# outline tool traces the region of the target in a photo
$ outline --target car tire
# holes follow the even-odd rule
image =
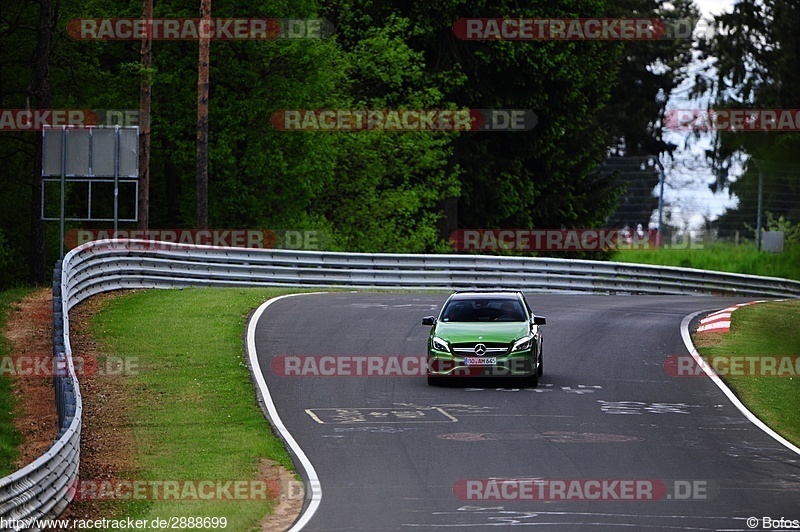
[[[442,384],[442,377],[428,375],[427,378],[427,382],[429,386],[441,386]]]
[[[538,380],[539,374],[538,370],[535,372],[526,379],[526,383],[527,387],[534,388],[538,387]]]
[[[537,374],[540,378],[543,374],[543,355],[540,354],[538,363],[538,367]]]

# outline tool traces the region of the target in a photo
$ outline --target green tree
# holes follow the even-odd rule
[[[442,132],[355,132],[336,136],[337,154],[334,178],[317,203],[338,234],[337,244],[343,249],[366,251],[413,252],[443,250],[436,224],[442,215],[438,207],[443,198],[458,195],[457,167],[451,165],[454,135]],[[348,43],[346,28],[341,35],[346,52],[350,105],[363,109],[409,108],[414,110],[446,107],[441,91],[427,79],[422,54],[411,49],[406,42],[413,33],[409,19],[390,15],[379,26],[367,28],[356,40]]]
[[[695,93],[711,95],[713,109],[796,109],[800,107],[800,36],[796,33],[800,20],[800,6],[792,0],[742,0],[733,5],[732,11],[715,17],[714,23],[718,30],[703,46],[703,58],[713,60],[712,67],[698,75],[695,81]],[[727,189],[739,199],[738,206],[722,215],[716,224],[726,233],[743,228],[745,223],[753,223],[756,217],[759,164],[773,167],[800,168],[800,135],[794,132],[740,132],[720,131],[715,134],[713,146],[707,155],[716,175],[709,187],[715,191]],[[764,209],[796,220],[800,214],[796,207],[800,202],[800,191],[795,172],[786,184],[765,197]],[[730,173],[735,161],[745,160],[745,172],[737,179],[731,179]]]
[[[442,93],[444,101],[465,109],[532,109],[538,116],[538,123],[532,131],[511,133],[479,132],[463,134],[456,139],[450,166],[461,170],[461,192],[458,205],[458,224],[463,227],[553,227],[597,224],[611,212],[617,199],[610,180],[588,176],[605,154],[607,134],[594,118],[607,101],[617,73],[619,46],[598,42],[557,42],[459,41],[451,27],[458,18],[499,16],[520,17],[576,17],[601,16],[605,4],[601,1],[541,2],[490,2],[483,0],[454,0],[432,3],[397,2],[390,0],[363,2],[332,0],[324,2],[328,15],[334,17],[342,35],[342,45],[346,50],[356,47],[362,32],[394,16],[409,20],[414,28],[407,40],[409,46],[422,54],[428,86]],[[363,90],[382,93],[384,86],[367,84]]]

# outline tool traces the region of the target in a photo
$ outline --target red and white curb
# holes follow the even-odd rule
[[[746,407],[730,388],[729,388],[702,357],[697,350],[692,341],[689,325],[693,318],[694,318],[705,311],[699,311],[684,317],[681,324],[680,331],[684,344],[698,366],[702,368],[705,373],[717,386],[725,395],[733,405],[736,408],[753,424],[786,448],[800,456],[800,447],[796,446],[778,434],[770,428]],[[742,305],[731,307],[731,312]],[[729,309],[722,309],[722,313],[729,311]],[[757,302],[745,303],[752,304]]]
[[[734,305],[712,313],[700,320],[700,324],[698,327],[696,332],[705,332],[710,331],[721,332],[725,332],[729,331],[731,323],[731,314],[740,307],[766,302],[762,300]]]

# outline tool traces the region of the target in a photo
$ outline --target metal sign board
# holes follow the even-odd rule
[[[94,176],[104,177],[113,177],[115,173],[116,163],[116,133],[114,129],[109,128],[98,130],[93,132],[92,145],[92,172]]]
[[[137,126],[89,127],[46,127],[42,129],[43,138],[42,165],[42,206],[41,219],[47,221],[60,221],[61,254],[64,255],[64,221],[113,221],[115,231],[119,222],[138,222],[138,164],[139,130]],[[46,190],[54,188],[53,183],[60,183],[60,201],[58,217],[46,212]],[[131,202],[124,202],[126,216],[120,218],[119,201],[121,188],[133,193]],[[73,202],[76,197],[86,205],[86,209],[76,209],[71,205],[71,215],[67,215],[67,189]],[[98,204],[97,196],[110,198],[108,204]]]
[[[139,127],[127,127],[125,128],[119,127],[119,139],[118,143],[119,151],[119,160],[118,173],[119,177],[132,178],[138,178],[139,172],[138,164],[139,160],[139,156],[138,152],[139,148]]]

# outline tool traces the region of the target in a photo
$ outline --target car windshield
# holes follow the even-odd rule
[[[525,321],[525,314],[522,306],[518,300],[506,298],[499,299],[491,298],[477,298],[473,299],[456,299],[449,302],[443,312],[441,322],[480,322],[503,321]]]

